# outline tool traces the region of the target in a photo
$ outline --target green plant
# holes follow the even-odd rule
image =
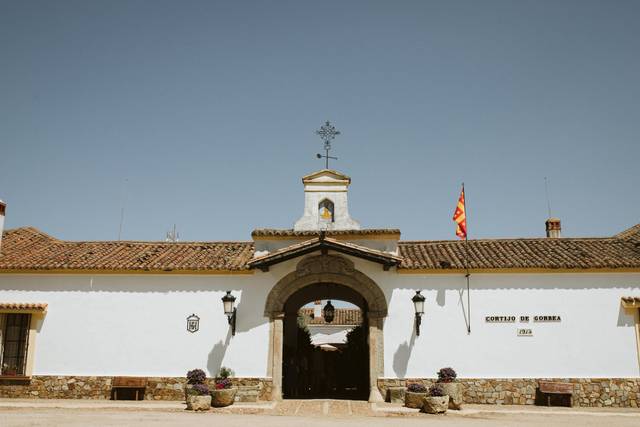
[[[10,365],[6,363],[2,365],[2,374],[5,375],[14,375],[16,374],[18,370],[17,366],[13,365]]]
[[[234,375],[234,374],[233,370],[227,367],[222,366],[220,369],[219,374],[217,378],[221,379],[225,379],[229,377]]]
[[[298,328],[308,331],[308,325],[313,318],[312,315],[310,316],[299,313],[297,317],[297,324]]]

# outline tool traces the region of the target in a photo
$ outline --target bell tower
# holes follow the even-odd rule
[[[324,169],[303,177],[302,181],[304,185],[305,203],[303,216],[294,224],[294,231],[343,230],[360,230],[360,223],[350,217],[348,209],[348,187],[351,182],[351,178],[334,170]]]

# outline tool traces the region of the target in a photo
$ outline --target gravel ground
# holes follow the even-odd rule
[[[226,427],[244,427],[250,425],[265,427],[365,426],[369,427],[384,426],[419,426],[430,425],[441,426],[537,426],[552,427],[579,426],[636,427],[640,425],[640,412],[610,413],[605,412],[583,413],[543,412],[534,411],[522,413],[513,411],[477,412],[464,415],[452,412],[446,415],[436,416],[422,415],[409,417],[387,416],[361,416],[329,417],[320,415],[310,416],[247,415],[212,413],[195,413],[178,410],[144,409],[67,409],[45,408],[1,408],[0,413],[0,427],[25,426],[144,426],[148,425],[161,426],[201,426],[222,425]]]

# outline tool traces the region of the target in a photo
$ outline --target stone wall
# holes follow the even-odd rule
[[[50,398],[73,399],[112,399],[112,383],[113,377],[97,376],[35,376],[28,379],[4,379],[0,376],[0,398]],[[184,400],[184,388],[186,379],[181,377],[147,377],[148,381],[144,396],[144,400]],[[271,400],[272,382],[271,378],[232,378],[233,385],[239,387],[238,398],[243,399],[243,390],[248,394],[257,395],[257,400]],[[214,379],[208,379],[209,385],[212,389],[214,383]]]
[[[591,407],[638,407],[640,403],[640,378],[619,378],[607,379],[587,378],[573,379],[459,379],[462,385],[464,402],[478,404],[508,404],[531,405],[535,403],[537,385],[539,380],[566,382],[573,383],[574,406]],[[0,398],[54,398],[77,399],[112,399],[112,377],[94,376],[35,376],[28,380],[0,379]],[[184,400],[185,377],[149,377],[144,396],[145,400]],[[240,389],[236,400],[248,400],[256,397],[261,401],[269,401],[272,397],[272,380],[268,378],[233,378],[232,383]],[[434,379],[414,378],[416,379],[378,379],[378,385],[384,397],[387,390],[389,386],[404,386],[412,382],[419,382],[428,387],[435,383]],[[208,379],[209,385],[213,388],[213,379]]]
[[[557,379],[458,379],[462,386],[464,403],[485,404],[531,405],[535,404],[538,381],[550,381],[567,382],[573,384],[573,405],[584,407],[638,407],[640,403],[640,378],[614,378],[610,379],[592,378],[583,378]],[[430,387],[436,380],[416,378],[414,379],[379,379],[378,384],[384,397],[388,388],[392,386],[406,386],[407,383],[418,382]]]

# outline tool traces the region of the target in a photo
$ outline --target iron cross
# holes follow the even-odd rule
[[[324,142],[325,155],[317,154],[317,159],[325,158],[326,162],[326,169],[330,168],[329,167],[329,159],[337,160],[337,157],[329,156],[329,151],[331,148],[331,141],[336,137],[334,136],[340,135],[340,131],[337,131],[334,126],[331,125],[329,121],[326,121],[324,125],[320,129],[316,131],[316,134],[319,135]]]

